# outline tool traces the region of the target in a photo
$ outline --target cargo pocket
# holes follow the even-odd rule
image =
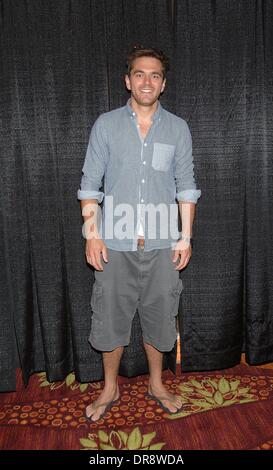
[[[155,170],[162,171],[168,171],[170,167],[172,159],[174,155],[175,147],[174,145],[165,144],[161,143],[154,143],[153,152],[152,162],[152,166]]]
[[[181,279],[179,277],[177,284],[172,290],[171,292],[172,300],[171,317],[171,321],[175,321],[176,317],[178,313],[180,297],[180,295],[183,289],[183,284]]]
[[[91,317],[92,321],[92,325],[95,327],[101,326],[103,325],[102,314],[102,286],[98,286],[95,281],[94,285],[93,286],[91,298],[91,303],[92,315]]]

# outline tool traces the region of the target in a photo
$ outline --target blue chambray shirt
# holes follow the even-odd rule
[[[174,236],[169,229],[162,234],[160,227],[159,214],[147,221],[145,207],[162,205],[176,207],[176,211],[169,216],[169,225],[174,224],[177,228],[178,207],[177,200],[196,203],[202,192],[196,189],[192,151],[192,141],[190,131],[186,121],[163,108],[159,101],[156,111],[152,117],[152,124],[144,139],[137,125],[137,117],[130,104],[131,97],[124,106],[100,115],[95,122],[91,131],[83,168],[80,188],[77,193],[78,200],[97,199],[100,204],[103,200],[102,217],[99,232],[107,247],[114,250],[123,251],[136,251],[140,223],[144,226],[145,246],[144,251],[174,246],[179,236],[178,229]],[[120,230],[115,231],[115,227],[121,228],[122,218],[129,215],[130,223],[126,223],[125,238],[120,237]],[[149,223],[152,228],[152,236],[148,229]],[[165,219],[163,223],[165,229],[168,224]],[[104,188],[101,187],[104,177]]]

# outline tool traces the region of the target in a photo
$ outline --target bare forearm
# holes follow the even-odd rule
[[[105,262],[108,262],[108,255],[107,248],[104,243],[100,236],[98,228],[98,214],[100,210],[100,207],[97,199],[91,199],[89,200],[82,200],[81,205],[82,215],[84,219],[84,227],[83,234],[86,239],[86,258],[88,263],[93,266],[96,270],[103,271],[103,268],[101,260],[101,254]]]
[[[98,236],[98,213],[99,207],[97,199],[91,199],[89,200],[82,200],[80,201],[81,205],[82,216],[83,216],[85,227],[87,230],[90,237],[91,234],[93,239],[93,236]],[[85,233],[87,239],[87,233]]]
[[[195,203],[179,201],[179,211],[181,220],[182,228],[182,234],[187,237],[192,237],[192,231],[193,223],[195,215],[195,208],[196,204]]]

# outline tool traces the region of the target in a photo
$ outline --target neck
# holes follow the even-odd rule
[[[130,103],[132,108],[136,113],[139,119],[143,121],[149,121],[153,115],[156,111],[159,103],[158,100],[156,102],[149,106],[143,106],[138,104],[133,97],[132,95],[131,97],[131,103]]]

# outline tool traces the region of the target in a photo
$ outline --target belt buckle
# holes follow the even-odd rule
[[[145,241],[145,239],[138,239],[138,246],[142,249],[144,249]]]

